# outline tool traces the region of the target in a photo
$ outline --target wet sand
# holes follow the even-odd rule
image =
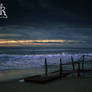
[[[17,70],[6,70],[0,71],[0,82],[10,81],[13,80],[17,79],[21,79],[25,77],[38,75],[43,74],[44,74],[44,68],[34,68],[36,69],[33,68],[31,69]]]
[[[0,71],[0,82],[9,81],[10,80],[21,79],[26,77],[38,75],[42,75],[45,74],[45,67],[44,66],[42,67],[37,67],[29,69],[25,69],[15,70],[4,70]],[[48,66],[48,72],[55,71],[56,70],[60,70],[56,67],[58,66],[54,66],[50,65],[52,66]]]

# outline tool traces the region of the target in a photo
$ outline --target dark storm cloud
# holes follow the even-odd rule
[[[87,44],[90,48],[92,45],[91,43],[90,43],[92,39],[92,5],[91,1],[87,0],[4,0],[3,1],[7,8],[6,10],[9,18],[6,20],[0,21],[1,24],[0,29],[0,39],[5,39],[26,40],[39,39],[37,40],[46,39],[52,39],[59,40],[57,39],[69,40],[73,40],[84,41],[87,43],[82,43],[82,45],[78,43],[79,44],[74,44],[72,45],[81,46],[87,46]]]
[[[13,10],[11,11],[15,10],[15,12],[19,11],[17,9],[23,10],[26,9],[31,10],[29,9],[33,10],[31,9],[35,10],[33,9],[36,8],[39,10],[42,8],[52,8],[57,9],[55,8],[60,9],[61,8],[66,10],[74,12],[78,14],[82,14],[82,13],[86,15],[90,16],[91,12],[92,13],[91,9],[92,11],[92,4],[91,0],[2,0],[6,5],[9,9],[9,10]]]
[[[46,22],[65,22],[71,24],[69,23],[73,24],[86,25],[84,24],[89,25],[91,25],[92,23],[92,5],[91,1],[87,0],[3,0],[4,4],[4,6],[5,4],[7,8],[6,10],[9,17],[3,24],[0,20],[0,24],[1,22],[4,26],[4,23],[9,24],[15,24],[13,25],[20,24],[18,25],[22,24],[23,25],[27,24],[27,25],[32,23],[34,22],[36,23],[43,22],[41,23]]]
[[[80,28],[76,27],[78,28],[73,27],[69,27],[66,25],[60,28],[60,25],[57,24],[57,25],[50,26],[52,25],[44,26],[45,27],[41,26],[40,27],[38,26],[39,27],[31,26],[17,26],[19,25],[13,26],[8,26],[0,27],[0,35],[3,35],[1,36],[0,37],[2,39],[6,38],[4,37],[8,38],[9,39],[14,39],[14,36],[11,38],[11,36],[9,35],[10,36],[6,35],[7,34],[15,34],[15,40],[16,39],[29,39],[27,40],[32,39],[41,39],[39,40],[44,39],[59,39],[70,40],[74,39],[72,40],[84,40],[84,41],[88,40],[92,40],[92,36],[91,38],[92,32],[92,28],[82,28],[78,27]],[[19,37],[16,38],[16,36],[17,36]],[[4,35],[5,33],[5,36]]]
[[[13,7],[17,8],[16,7],[28,8],[26,9],[30,8],[28,9],[35,8],[45,8],[43,7],[48,8],[63,8],[74,11],[81,11],[81,12],[85,11],[90,12],[92,8],[91,3],[92,5],[92,2],[89,0],[2,0],[3,2],[7,4],[8,2],[10,8],[11,7],[15,8]]]

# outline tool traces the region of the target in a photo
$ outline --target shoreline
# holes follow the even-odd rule
[[[21,79],[29,76],[33,76],[37,75],[44,74],[44,69],[40,68],[34,68],[36,69],[32,68],[34,69],[28,69],[14,70],[10,70],[0,71],[0,82],[11,81],[12,80]]]

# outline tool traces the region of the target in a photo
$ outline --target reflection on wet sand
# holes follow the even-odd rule
[[[33,69],[32,67],[32,69],[18,70],[8,70],[0,71],[0,82],[6,81],[14,79],[19,79],[29,76],[33,76],[41,74],[45,73],[44,72],[44,68],[37,68]]]

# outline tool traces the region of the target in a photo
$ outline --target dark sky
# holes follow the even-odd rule
[[[18,23],[16,20],[14,22],[14,19],[18,19],[18,20],[21,19],[26,22],[29,20],[29,22],[31,21],[33,22],[37,20],[40,21],[38,20],[42,21],[43,19],[43,21],[47,20],[51,22],[53,21],[57,22],[56,21],[74,23],[87,24],[87,23],[92,24],[92,4],[90,0],[2,0],[6,6],[7,8],[7,12],[10,17],[9,17],[8,21],[15,23],[17,22]]]
[[[8,19],[0,19],[0,39],[6,39],[25,40],[32,40],[36,39],[41,40],[45,39],[66,40],[76,40],[80,41],[80,43],[77,43],[73,45],[76,46],[80,46],[91,47],[92,45],[91,41],[92,39],[92,4],[91,0],[2,0],[2,1],[6,7],[6,11],[8,16]],[[13,35],[14,36],[7,35],[9,34],[15,34],[15,36]],[[82,42],[83,41],[85,41],[85,44],[83,43]]]

